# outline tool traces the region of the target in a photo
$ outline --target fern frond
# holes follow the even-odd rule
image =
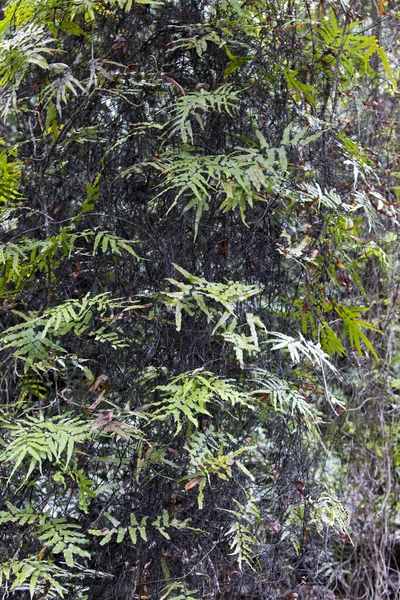
[[[325,365],[331,370],[335,372],[336,369],[329,360],[329,357],[321,347],[319,343],[313,342],[305,339],[301,333],[298,339],[279,332],[269,332],[270,338],[265,342],[272,344],[271,349],[274,350],[287,350],[293,363],[297,364],[306,358],[314,364],[321,366]]]
[[[62,585],[59,580],[64,580],[69,578],[68,572],[50,561],[38,560],[36,556],[20,560],[10,560],[0,564],[0,576],[7,581],[13,581],[9,591],[28,591],[32,600],[36,590],[39,589],[43,592],[46,588],[48,591],[48,582],[54,588],[54,592],[60,596],[58,597],[64,598],[67,592],[67,588]]]
[[[321,324],[320,336],[322,349],[329,355],[336,353],[340,356],[343,356],[346,352],[345,348],[340,340],[336,334],[326,321],[322,321]]]
[[[138,261],[141,259],[134,249],[137,244],[134,240],[126,240],[102,230],[85,230],[79,233],[75,232],[72,227],[66,227],[61,229],[60,233],[43,240],[28,239],[22,238],[16,243],[0,245],[0,264],[5,266],[4,283],[13,283],[17,291],[24,284],[27,277],[31,277],[36,272],[47,271],[50,262],[54,270],[64,257],[70,256],[72,252],[86,253],[83,242],[93,245],[92,255],[111,253],[117,256],[128,253]],[[97,198],[98,188],[96,192],[98,183],[94,182],[94,190],[89,184],[86,209],[91,210],[91,202]],[[1,193],[1,180],[0,182],[0,195]]]
[[[178,265],[174,264],[175,269],[189,281],[189,283],[185,283],[169,278],[167,280],[178,288],[178,292],[161,292],[162,296],[165,296],[164,303],[175,307],[176,328],[179,332],[181,326],[182,312],[184,311],[191,315],[193,315],[195,309],[199,309],[202,313],[206,315],[208,322],[215,322],[216,317],[219,317],[218,321],[213,330],[213,334],[232,317],[234,317],[234,312],[238,303],[244,302],[261,292],[261,288],[253,285],[246,285],[238,282],[228,281],[227,283],[211,282],[204,278],[193,275]],[[224,311],[221,316],[221,309],[217,310],[213,303],[219,304],[223,307]],[[205,300],[213,301],[211,304]]]
[[[0,511],[0,524],[9,523],[18,523],[21,527],[26,526],[36,526],[29,529],[34,530],[34,534],[40,542],[54,554],[58,554],[62,552],[68,566],[73,568],[74,564],[74,555],[90,558],[90,553],[79,547],[82,545],[88,544],[88,540],[80,530],[81,529],[79,525],[68,523],[65,518],[51,519],[47,514],[43,515],[34,510],[28,505],[22,510],[17,508],[9,502],[6,501],[7,511]]]
[[[9,477],[11,478],[16,471],[23,463],[27,462],[26,471],[24,481],[28,480],[33,470],[37,468],[42,472],[43,463],[48,460],[60,465],[64,470],[71,461],[74,450],[75,444],[84,442],[89,436],[91,424],[77,417],[57,415],[51,418],[27,417],[18,421],[18,426],[3,421],[2,425],[8,432],[9,442],[6,448],[0,456],[0,462],[11,463],[13,467]]]
[[[355,347],[359,355],[362,356],[361,341],[362,341],[372,354],[377,361],[379,358],[372,344],[362,330],[362,328],[368,329],[381,334],[383,333],[369,322],[359,318],[361,314],[368,311],[370,309],[363,307],[353,307],[342,305],[336,305],[334,308],[336,312],[343,322],[345,334],[348,336],[351,346]]]
[[[171,47],[167,50],[167,54],[172,54],[181,48],[190,52],[194,49],[200,58],[207,50],[209,42],[216,44],[220,47],[224,46],[224,42],[217,32],[211,28],[203,26],[201,30],[203,32],[189,38],[181,36],[179,30],[187,28],[184,26],[175,25],[173,29],[179,31],[179,37],[168,45]]]
[[[41,99],[43,106],[47,106],[50,102],[54,102],[59,116],[62,117],[62,108],[61,103],[67,104],[69,99],[70,95],[77,96],[79,92],[85,93],[86,91],[81,82],[75,77],[73,75],[70,68],[65,63],[50,63],[47,68],[52,72],[56,72],[58,76],[47,86],[43,90],[41,94]]]
[[[234,501],[237,506],[237,510],[231,510],[221,509],[225,512],[232,514],[235,518],[235,520],[225,535],[229,542],[231,551],[230,554],[235,556],[241,571],[244,561],[251,569],[255,570],[256,556],[256,549],[259,543],[255,534],[257,530],[257,526],[261,519],[261,515],[255,499],[251,490],[246,493],[246,500],[243,504],[235,499]]]
[[[97,315],[112,323],[112,317],[106,318],[107,313],[118,307],[121,311],[130,310],[136,306],[132,301],[114,300],[109,297],[109,293],[104,293],[91,298],[87,295],[81,299],[75,299],[69,300],[60,305],[45,312],[39,317],[26,317],[24,322],[9,328],[0,335],[0,349],[14,348],[14,356],[25,361],[25,370],[31,367],[35,370],[45,370],[49,368],[57,368],[56,362],[49,353],[53,351],[63,354],[67,351],[56,341],[52,341],[52,337],[62,337],[72,332],[77,336],[90,329],[90,324],[93,317]],[[116,332],[105,333],[104,326],[92,334],[97,337],[99,341],[124,348],[125,341],[120,339]]]
[[[231,435],[220,432],[216,432],[211,424],[208,426],[206,431],[196,431],[190,438],[185,448],[189,454],[191,469],[191,473],[184,479],[190,479],[184,488],[188,490],[194,487],[198,486],[198,505],[199,509],[203,509],[205,485],[212,474],[225,482],[232,477],[232,468],[235,464],[250,480],[254,479],[252,474],[248,470],[241,461],[242,457],[248,455],[254,449],[250,446],[241,447],[237,450],[228,449],[234,441]]]
[[[324,526],[332,529],[341,535],[345,535],[349,541],[351,541],[348,523],[349,523],[349,514],[342,502],[341,502],[331,494],[325,491],[316,501],[308,502],[311,506],[311,513],[312,517],[311,521],[316,527],[317,531],[321,534],[323,533]]]
[[[20,177],[21,179],[22,162],[15,160],[10,162],[10,153],[1,150],[0,155],[0,203],[7,204],[11,202],[12,203],[22,200],[22,196],[19,191]]]
[[[30,23],[24,25],[15,32],[12,37],[2,39],[0,46],[0,84],[1,88],[0,97],[2,104],[0,111],[1,115],[4,119],[12,108],[16,108],[17,98],[17,93],[21,84],[24,79],[29,68],[35,66],[45,70],[49,69],[49,64],[44,54],[51,55],[55,48],[48,48],[49,44],[55,41],[53,37],[49,36],[44,26]]]
[[[186,148],[178,154],[168,150],[158,160],[147,164],[160,172],[164,179],[160,185],[162,190],[157,197],[163,195],[167,192],[174,192],[175,198],[169,210],[175,206],[181,197],[188,198],[188,202],[183,209],[183,213],[195,207],[195,232],[197,236],[198,224],[203,213],[209,209],[209,199],[217,193],[222,193],[225,198],[218,207],[224,212],[238,208],[244,223],[247,206],[253,207],[255,201],[265,201],[265,194],[271,190],[280,191],[283,176],[288,166],[285,148],[269,148],[263,153],[257,150],[237,147],[230,155],[205,156],[197,153],[192,148]],[[121,175],[126,177],[144,167],[140,165],[128,169]]]
[[[46,520],[37,530],[38,539],[43,543],[45,547],[50,549],[53,554],[57,554],[62,553],[65,559],[66,563],[69,567],[75,567],[75,562],[74,557],[78,556],[91,559],[90,553],[79,546],[89,544],[89,541],[81,531],[81,526],[69,523],[64,518]]]
[[[199,596],[197,596],[197,590],[188,590],[183,583],[174,581],[161,589],[161,593],[160,600],[199,600]]]
[[[296,416],[302,416],[307,424],[311,427],[321,421],[321,416],[316,408],[306,400],[303,394],[294,386],[287,381],[260,369],[256,369],[255,373],[257,376],[254,380],[260,387],[253,391],[254,395],[259,398],[265,398],[265,402],[261,402],[262,407],[272,409],[277,412],[291,417]]]
[[[236,106],[240,91],[235,91],[232,85],[224,85],[212,91],[208,91],[204,89],[190,93],[178,99],[172,112],[172,117],[171,122],[167,127],[168,136],[179,135],[185,145],[189,139],[193,144],[193,132],[191,119],[195,120],[202,130],[204,127],[204,123],[206,119],[206,114],[211,111],[225,112],[231,115]]]
[[[153,391],[161,392],[163,399],[152,404],[157,409],[152,412],[152,421],[166,420],[171,417],[176,425],[176,435],[181,429],[185,419],[189,421],[197,428],[199,424],[199,416],[204,415],[211,417],[209,410],[215,403],[226,407],[240,405],[249,408],[253,407],[253,400],[250,394],[240,391],[231,381],[220,379],[211,372],[192,373],[188,372],[173,378],[164,386],[157,386]]]

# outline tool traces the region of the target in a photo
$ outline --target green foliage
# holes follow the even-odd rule
[[[79,336],[90,328],[95,315],[112,324],[114,318],[106,316],[115,309],[121,310],[120,314],[135,307],[135,303],[109,299],[109,293],[104,293],[91,298],[87,294],[83,299],[69,300],[62,304],[46,311],[41,316],[29,317],[15,310],[15,313],[24,318],[24,322],[9,328],[6,333],[0,336],[0,345],[3,349],[14,348],[14,355],[24,361],[24,368],[25,374],[31,368],[37,372],[49,369],[56,369],[65,365],[62,357],[67,351],[57,342],[57,338],[65,336],[72,332],[75,336]],[[106,333],[105,326],[101,326],[93,334],[94,338],[103,343],[107,343],[114,347],[123,347],[124,343],[115,332]],[[59,351],[58,357],[53,353]]]
[[[227,46],[225,46],[226,52],[230,60],[227,67],[224,72],[224,79],[228,78],[230,74],[234,72],[243,66],[248,62],[254,58],[250,55],[233,55]]]
[[[22,162],[14,160],[10,161],[12,154],[3,150],[0,154],[0,203],[7,205],[19,201],[21,197],[19,189],[21,168],[22,168]],[[4,217],[2,215],[2,222]]]
[[[229,541],[232,555],[235,556],[238,562],[239,569],[242,569],[243,562],[246,562],[251,568],[255,568],[254,564],[259,567],[259,564],[255,557],[256,553],[256,549],[259,543],[254,533],[254,525],[257,527],[261,520],[261,515],[255,498],[248,492],[244,505],[236,500],[237,510],[230,511],[237,519],[233,524],[226,534]]]
[[[142,540],[148,542],[148,530],[147,521],[148,517],[144,516],[139,523],[133,513],[130,514],[129,524],[125,527],[109,513],[105,512],[104,515],[111,523],[113,527],[111,529],[107,528],[100,530],[89,530],[89,534],[102,538],[100,542],[101,546],[108,544],[112,539],[115,534],[118,545],[123,542],[127,534],[128,534],[132,544],[137,545],[138,534]],[[194,530],[188,526],[190,519],[180,520],[169,515],[168,511],[164,510],[161,516],[158,516],[150,525],[166,539],[170,541],[170,536],[167,530],[171,527],[178,529],[184,529],[188,528]]]
[[[308,503],[312,505],[312,522],[316,524],[317,531],[322,534],[324,526],[333,527],[337,532],[343,536],[349,536],[348,524],[349,518],[348,511],[344,508],[343,504],[330,494],[328,493],[320,496],[317,502],[313,503],[310,499]]]
[[[202,31],[192,37],[185,37],[181,35],[175,40],[169,44],[168,54],[172,54],[180,49],[184,49],[190,51],[194,49],[200,58],[207,50],[209,43],[214,43],[222,47],[224,43],[216,31],[209,27],[204,27]],[[173,29],[176,29],[178,34],[181,34],[180,29],[185,30],[184,26],[175,25]]]
[[[187,284],[167,277],[167,280],[178,288],[178,292],[162,292],[163,296],[166,296],[165,302],[167,305],[175,307],[176,330],[180,331],[182,324],[182,312],[187,312],[191,317],[196,309],[198,309],[207,316],[207,322],[215,322],[216,316],[220,317],[221,309],[217,309],[208,303],[206,305],[206,298],[221,305],[224,311],[214,328],[213,333],[215,333],[230,317],[234,317],[234,311],[237,303],[245,301],[251,297],[259,294],[261,290],[256,286],[248,286],[235,282],[222,283],[218,282],[210,282],[201,277],[197,277],[191,274],[178,265],[174,264],[175,269],[191,283]]]
[[[186,449],[189,453],[191,466],[194,471],[190,474],[191,480],[185,485],[185,489],[190,489],[198,485],[198,506],[201,510],[204,505],[204,492],[207,480],[211,488],[211,477],[215,475],[218,479],[226,481],[232,478],[232,466],[235,465],[250,479],[254,478],[238,457],[248,454],[252,448],[245,446],[236,450],[224,450],[235,442],[230,435],[219,434],[213,430],[212,425],[206,432],[198,431],[190,436]]]
[[[362,23],[356,22],[348,24],[343,28],[339,26],[334,10],[330,10],[329,16],[324,19],[317,31],[316,40],[323,40],[321,52],[324,52],[324,61],[327,65],[331,64],[341,68],[343,78],[354,78],[355,70],[358,66],[361,75],[371,70],[369,62],[374,53],[377,53],[388,76],[394,89],[396,89],[396,80],[392,72],[389,61],[384,50],[380,45],[376,36],[369,36],[350,33]],[[328,48],[332,52],[327,52]]]
[[[185,416],[194,426],[198,428],[200,415],[212,416],[207,407],[211,408],[214,404],[225,406],[237,406],[252,407],[251,395],[240,391],[234,384],[226,380],[221,380],[210,372],[196,372],[183,374],[171,379],[166,386],[159,386],[154,390],[162,393],[163,399],[152,403],[152,407],[158,407],[152,413],[152,420],[164,420],[171,416],[177,428],[175,434],[179,433],[183,424],[182,420]]]
[[[43,90],[41,98],[45,106],[49,105],[51,102],[55,106],[60,117],[62,117],[62,108],[61,103],[67,104],[72,93],[73,96],[78,96],[79,91],[85,93],[85,89],[78,79],[72,75],[72,74],[67,64],[61,63],[52,63],[47,67],[57,75],[47,87]],[[52,120],[49,114],[48,119]]]
[[[263,192],[271,190],[279,181],[279,175],[274,168],[276,160],[275,152],[271,149],[267,158],[254,150],[238,148],[228,155],[210,156],[203,156],[194,152],[190,147],[177,154],[166,151],[153,165],[163,176],[162,191],[160,195],[170,191],[174,192],[175,197],[170,209],[175,206],[181,197],[190,199],[183,209],[182,215],[192,208],[196,208],[195,221],[195,235],[197,235],[198,225],[203,213],[209,209],[209,196],[221,190],[224,199],[219,208],[224,212],[238,208],[244,222],[247,206],[253,207],[254,201],[264,201]],[[279,160],[278,164],[285,168],[286,163]],[[132,173],[131,169],[124,174]]]
[[[339,306],[335,306],[335,310],[343,321],[345,334],[348,335],[351,346],[355,347],[359,355],[362,356],[363,354],[361,347],[361,341],[363,341],[365,345],[370,351],[376,360],[380,360],[372,344],[363,332],[361,328],[366,328],[379,333],[383,333],[369,322],[359,318],[363,312],[370,310],[368,308],[337,305]]]
[[[105,517],[110,521],[113,526],[111,529],[107,528],[100,530],[89,530],[89,533],[95,536],[99,536],[102,538],[100,542],[101,546],[108,544],[115,534],[117,543],[121,543],[128,532],[133,545],[137,543],[138,533],[143,540],[147,541],[146,525],[147,517],[143,517],[139,524],[134,514],[130,513],[130,524],[126,527],[122,527],[119,521],[105,511]]]
[[[239,92],[234,90],[232,85],[226,85],[218,88],[214,91],[208,91],[202,88],[197,92],[191,92],[178,100],[172,113],[172,121],[167,130],[169,136],[176,134],[180,135],[185,145],[189,140],[194,144],[194,136],[191,122],[194,118],[201,130],[204,130],[204,123],[207,112],[216,111],[220,112],[225,111],[231,116],[238,100]]]
[[[179,582],[173,582],[166,586],[161,590],[162,594],[159,600],[197,600],[198,598],[196,595],[196,590],[186,590],[183,584]]]
[[[306,145],[321,136],[320,132],[307,136],[309,128],[305,127],[296,132],[292,139],[288,139],[294,124],[290,124],[286,127],[280,148],[270,147],[262,133],[257,128],[255,132],[263,152],[250,148],[236,147],[228,154],[217,156],[205,156],[197,153],[195,149],[187,146],[178,154],[168,150],[156,161],[150,164],[163,175],[161,195],[169,191],[174,192],[175,198],[169,210],[176,205],[181,197],[191,199],[182,209],[182,215],[192,208],[196,208],[195,223],[195,235],[197,235],[198,224],[204,212],[209,210],[209,197],[214,193],[222,193],[224,199],[219,207],[224,213],[238,208],[243,222],[247,208],[253,208],[255,202],[266,202],[266,193],[280,192],[282,187],[282,176],[287,173],[289,164],[285,146]],[[193,137],[193,130],[189,119],[190,111],[199,108],[224,108],[228,112],[238,94],[233,91],[231,85],[220,87],[214,95],[203,90],[181,98],[173,118],[172,133],[179,131],[184,142]],[[132,167],[123,173],[126,177],[136,171],[137,167]],[[194,112],[197,121],[203,128],[203,123],[198,113]]]
[[[359,16],[348,3],[275,2],[271,0],[190,2],[141,0],[7,0],[0,23],[0,87],[2,135],[0,158],[0,354],[1,427],[0,595],[14,599],[126,597],[172,600],[247,596],[250,590],[262,598],[297,594],[298,582],[319,581],[327,598],[334,581],[326,573],[344,557],[350,565],[363,565],[369,541],[357,523],[383,520],[373,574],[374,591],[352,590],[345,573],[335,590],[368,600],[385,595],[383,580],[393,581],[390,534],[397,513],[394,484],[398,462],[396,407],[400,361],[394,346],[399,295],[396,110],[394,92],[398,75],[392,33],[398,31],[390,11],[380,23],[366,2]],[[358,506],[364,460],[372,460],[364,508]],[[351,535],[361,550],[360,561],[351,558]],[[344,496],[356,518],[349,525]]]
[[[335,332],[328,324],[326,321],[321,321],[321,347],[330,355],[336,352],[339,356],[343,356],[346,352],[345,348]]]
[[[297,388],[285,380],[280,379],[271,373],[266,373],[262,371],[255,372],[256,377],[255,382],[262,387],[256,389],[253,394],[265,400],[266,406],[289,417],[300,416],[310,427],[321,420],[321,416],[318,411]]]
[[[54,592],[64,599],[67,589],[60,583],[59,579],[63,579],[68,575],[67,571],[57,566],[46,561],[38,560],[36,556],[19,561],[11,560],[0,565],[0,573],[7,583],[12,578],[12,585],[9,587],[11,592],[15,590],[22,592],[26,590],[29,591],[30,597],[33,598],[36,591],[48,591],[50,586],[54,588]]]
[[[54,39],[48,34],[43,26],[31,24],[27,24],[16,31],[12,37],[2,39],[0,49],[0,84],[2,87],[1,98],[3,106],[0,113],[3,119],[9,111],[17,108],[17,92],[30,67],[35,66],[45,70],[49,69],[49,64],[45,55],[51,55],[55,48],[48,48],[49,44],[53,43]]]
[[[54,519],[51,523],[47,523],[41,526],[38,531],[38,539],[48,548],[50,548],[53,554],[63,553],[66,563],[69,567],[73,567],[75,563],[75,556],[90,558],[90,553],[76,545],[89,543],[84,534],[79,531],[79,526],[67,523],[65,519]]]
[[[326,366],[335,372],[335,367],[330,363],[328,355],[322,350],[319,343],[314,343],[305,339],[301,333],[299,335],[299,339],[294,338],[285,334],[278,332],[270,332],[271,337],[266,342],[274,345],[270,346],[272,350],[279,350],[284,349],[289,353],[291,360],[294,364],[299,364],[302,360],[307,359],[312,362],[312,364],[320,366],[322,368]]]
[[[78,417],[58,416],[45,420],[43,415],[39,418],[30,416],[18,419],[18,424],[14,425],[3,420],[2,426],[7,430],[10,439],[9,443],[0,457],[1,462],[10,463],[14,465],[10,475],[10,479],[17,469],[26,461],[24,468],[26,469],[25,480],[28,480],[34,469],[38,468],[41,474],[44,461],[49,461],[65,470],[71,461],[76,443],[84,442],[89,434],[89,424]]]

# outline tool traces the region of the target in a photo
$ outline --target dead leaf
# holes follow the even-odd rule
[[[171,84],[184,96],[188,95],[187,94],[187,92],[185,88],[184,88],[172,78],[168,76],[164,76],[165,81],[166,81]]]
[[[10,297],[3,299],[3,304],[4,308],[10,310],[15,307],[16,303],[14,299]]]
[[[124,431],[124,429],[135,429],[134,427],[128,424],[117,421],[114,417],[113,410],[100,410],[97,414],[97,418],[92,422],[91,427],[91,432],[101,428],[103,431],[103,433],[111,432],[125,438],[129,438],[129,434]]]
[[[73,397],[68,394],[72,392],[71,391],[69,388],[64,388],[61,392],[61,396],[66,403],[68,404],[72,404],[73,402]]]
[[[200,483],[205,477],[203,476],[197,476],[185,484],[185,489],[186,491],[191,489]]]
[[[225,257],[227,254],[229,246],[229,239],[225,239],[219,242],[218,243],[217,256],[221,256]]]
[[[107,392],[110,388],[110,379],[107,375],[102,374],[100,375],[99,375],[94,384],[89,388],[89,392],[98,394]]]
[[[100,403],[103,399],[104,393],[106,392],[102,391],[97,397],[93,403],[89,406],[89,410],[91,410],[93,411]]]
[[[296,487],[303,489],[304,489],[305,485],[303,481],[299,480],[296,480],[293,482]]]
[[[40,561],[42,560],[46,552],[47,548],[45,545],[40,551],[37,556],[37,560]]]
[[[168,447],[167,450],[169,452],[175,456],[175,457],[179,457],[179,453],[176,449]]]
[[[38,599],[39,600],[45,600],[47,597],[52,585],[50,581],[47,580],[46,579],[44,588],[43,593]]]
[[[97,419],[92,423],[92,429],[96,429],[105,425],[109,424],[114,418],[114,414],[112,409],[110,410],[102,410],[98,411],[97,415]]]
[[[274,532],[278,534],[280,530],[281,526],[279,519],[278,521],[277,519],[273,525]]]

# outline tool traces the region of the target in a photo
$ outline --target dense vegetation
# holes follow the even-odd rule
[[[400,300],[398,218],[399,192],[397,77],[398,21],[393,2],[267,0],[11,0],[4,4],[0,30],[0,158],[1,426],[0,586],[2,599],[153,600],[344,598],[355,600],[398,597],[400,550],[397,477],[400,464],[398,402],[400,387],[397,315]]]

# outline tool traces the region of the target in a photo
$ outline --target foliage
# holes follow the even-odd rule
[[[390,3],[208,0],[7,0],[0,23],[0,300],[1,407],[0,430],[0,587],[3,598],[207,600],[310,597],[395,598],[399,587],[394,531],[400,517],[395,483],[399,466],[397,400],[399,385],[399,359],[395,344],[399,298],[398,262],[397,65],[395,41],[399,21]]]

